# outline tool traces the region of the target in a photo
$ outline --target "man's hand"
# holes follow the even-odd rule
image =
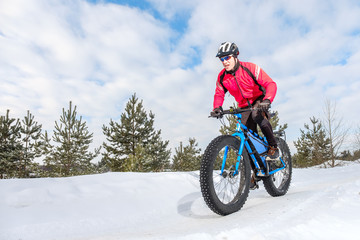
[[[222,114],[223,110],[221,106],[219,107],[214,109],[210,114],[211,117],[222,118]]]
[[[269,99],[265,99],[265,100],[261,102],[258,106],[259,110],[266,111],[271,107],[271,104]]]

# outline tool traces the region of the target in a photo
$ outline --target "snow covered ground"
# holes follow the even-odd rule
[[[180,173],[113,173],[65,178],[0,180],[0,240],[50,240],[54,239],[79,240],[159,239],[199,240],[214,239],[222,240],[241,239],[287,239],[360,239],[360,163],[352,163],[345,166],[332,169],[294,169],[292,183],[288,194],[282,197],[274,198],[269,196],[262,185],[259,190],[251,191],[248,199],[241,211],[225,217],[218,216],[210,211],[205,204],[200,193],[198,172]]]

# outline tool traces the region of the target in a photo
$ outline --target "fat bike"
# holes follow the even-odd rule
[[[289,189],[292,173],[292,167],[291,156],[284,131],[273,132],[277,141],[280,154],[278,159],[270,161],[266,160],[269,145],[265,137],[260,136],[241,123],[242,112],[249,111],[256,111],[256,109],[232,109],[222,111],[221,117],[227,114],[235,115],[237,121],[235,133],[231,135],[222,135],[217,137],[210,142],[205,151],[201,162],[200,175],[200,183],[202,195],[208,207],[214,212],[220,215],[227,215],[239,211],[245,203],[249,194],[251,181],[258,187],[257,182],[262,181],[267,193],[274,197],[285,195]]]

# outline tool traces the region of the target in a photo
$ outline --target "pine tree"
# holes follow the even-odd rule
[[[40,138],[41,136],[41,132],[42,124],[38,125],[38,123],[34,120],[34,116],[28,110],[26,115],[22,121],[21,129],[23,146],[21,154],[20,163],[20,177],[29,177],[29,173],[32,171],[36,171],[37,164],[33,162],[35,158],[41,156],[41,152],[39,148],[41,144]]]
[[[154,115],[151,111],[149,116],[143,108],[142,99],[139,103],[135,93],[133,94],[126,105],[125,112],[121,114],[120,123],[115,122],[111,119],[108,127],[103,124],[103,132],[108,143],[102,143],[105,150],[102,161],[107,164],[112,171],[162,171],[168,164],[170,155],[170,151],[166,149],[169,141],[162,141],[160,137],[161,133],[161,130],[155,132],[154,125]]]
[[[129,155],[127,159],[125,159],[124,163],[125,171],[129,171],[146,172],[146,167],[143,165],[147,165],[150,160],[150,156],[146,151],[146,150],[142,145],[138,144],[135,149],[135,152],[130,154]]]
[[[357,149],[359,150],[355,150],[353,153],[352,161],[353,159],[353,161],[357,161],[360,162],[360,149]]]
[[[153,131],[153,133],[150,138],[150,141],[144,146],[149,157],[150,158],[146,160],[144,164],[144,169],[146,172],[149,171],[153,171],[158,172],[163,171],[167,168],[168,168],[170,163],[169,158],[170,160],[171,151],[167,149],[167,148],[169,141],[162,141],[161,136],[161,130],[157,130],[159,131]],[[154,119],[154,115],[150,118]],[[152,115],[152,113],[149,114]]]
[[[349,150],[346,150],[342,151],[338,157],[338,158],[342,160],[349,161],[353,160],[353,157],[350,151]]]
[[[73,107],[71,100],[67,111],[63,108],[62,114],[60,117],[60,124],[55,120],[55,127],[53,139],[56,144],[50,154],[50,157],[46,158],[47,167],[49,167],[54,171],[61,176],[69,176],[92,173],[94,167],[90,160],[94,159],[99,153],[101,148],[95,149],[94,153],[89,151],[89,146],[92,141],[93,133],[89,133],[86,123],[82,121],[82,116],[77,120],[77,106]]]
[[[310,120],[312,125],[304,124],[305,130],[300,129],[301,133],[301,137],[296,141],[294,142],[297,152],[294,156],[295,162],[294,160],[294,165],[298,167],[308,167],[321,164],[329,160],[330,155],[329,152],[329,148],[330,140],[326,137],[326,133],[322,125],[320,120],[319,120],[314,117],[310,118]]]
[[[285,131],[283,130],[287,129],[288,125],[286,122],[284,125],[279,125],[279,120],[280,122],[278,111],[273,111],[275,112],[270,112],[271,116],[272,115],[269,121],[270,121],[270,123],[274,131]]]
[[[43,162],[46,164],[39,169],[41,177],[45,177],[58,176],[56,168],[55,163],[52,158],[52,154],[54,147],[50,142],[51,142],[51,140],[47,132],[46,130],[45,133],[40,136],[41,142],[42,143],[38,146],[42,156],[44,156]]]
[[[188,145],[184,147],[181,141],[179,148],[175,148],[175,154],[173,157],[173,162],[172,169],[175,171],[192,171],[199,170],[200,166],[200,162],[202,157],[201,153],[201,149],[199,148],[195,138],[189,138],[189,145]]]
[[[20,159],[20,154],[22,150],[22,146],[20,138],[21,138],[21,127],[19,119],[10,118],[9,115],[10,110],[7,111],[5,116],[0,116],[0,178],[5,178],[5,177],[9,178],[18,176],[19,165]]]

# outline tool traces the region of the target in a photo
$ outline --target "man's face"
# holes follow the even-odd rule
[[[235,58],[233,56],[229,55],[230,56],[221,57],[220,60],[221,60],[224,67],[226,71],[232,71],[230,70],[234,69],[235,65]]]

